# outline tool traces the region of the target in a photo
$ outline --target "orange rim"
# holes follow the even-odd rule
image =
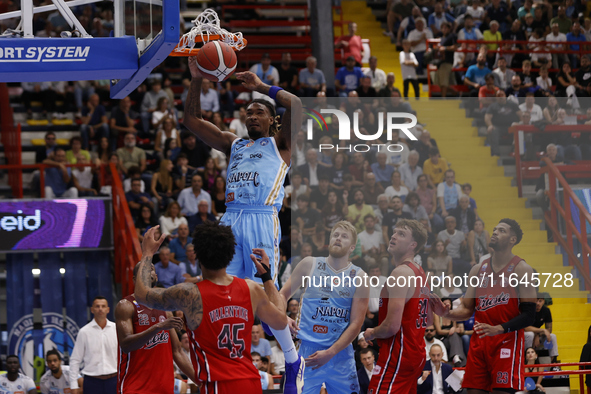
[[[179,44],[178,43],[169,56],[178,57],[189,57],[197,55],[201,48],[179,48]],[[243,38],[243,45],[237,48],[233,47],[234,51],[239,51],[243,49],[247,44],[247,40]],[[221,39],[219,35],[210,35],[208,42]],[[195,38],[195,42],[203,42],[201,35],[197,35]],[[237,40],[233,37],[235,42]]]

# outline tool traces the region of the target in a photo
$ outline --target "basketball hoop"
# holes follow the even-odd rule
[[[195,26],[192,27],[190,31],[182,36],[179,43],[169,56],[195,56],[199,52],[200,48],[195,48],[196,43],[200,42],[205,44],[211,41],[218,40],[227,44],[232,47],[235,51],[241,51],[247,44],[247,40],[243,38],[241,32],[236,33],[232,33],[220,27],[220,21],[216,12],[212,9],[206,9],[192,22]]]

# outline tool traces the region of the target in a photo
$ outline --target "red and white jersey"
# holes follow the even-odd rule
[[[165,393],[172,393],[174,389],[174,370],[170,334],[168,330],[162,330],[149,340],[142,348],[125,354],[119,346],[118,352],[119,358],[117,393],[122,394]],[[133,316],[133,333],[137,334],[166,319],[166,312],[148,308],[137,303],[134,295],[124,297],[133,304],[136,310]]]
[[[415,369],[420,373],[426,361],[424,335],[427,323],[429,296],[429,289],[426,285],[426,275],[423,269],[410,262],[404,262],[407,266],[413,270],[413,275],[417,280],[417,286],[412,296],[405,304],[400,329],[395,336],[383,339],[378,339],[377,342],[380,347],[380,354],[377,365],[384,369],[398,369],[402,366],[407,369]],[[382,288],[379,310],[379,325],[383,322],[387,316],[389,296],[387,287]]]
[[[510,262],[501,270],[497,273],[493,273],[491,258],[483,261],[479,274],[479,286],[475,290],[475,321],[492,325],[497,325],[508,322],[520,314],[519,305],[519,296],[518,287],[510,286],[509,275],[514,274],[515,268],[523,259],[518,256],[514,256]],[[519,281],[522,278],[515,278]]]
[[[259,373],[254,365],[250,354],[251,346],[251,331],[254,320],[249,287],[245,280],[235,277],[229,286],[218,285],[208,280],[197,283],[203,304],[203,320],[196,330],[188,331],[190,344],[190,355],[197,379],[202,382],[212,382],[234,380],[259,379]]]

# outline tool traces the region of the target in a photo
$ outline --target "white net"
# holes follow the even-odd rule
[[[220,21],[216,12],[212,9],[206,9],[192,22],[195,26],[187,33],[182,36],[178,45],[175,51],[180,52],[186,50],[194,49],[196,43],[195,38],[199,36],[204,44],[215,39],[223,42],[240,51],[245,45],[241,32],[235,33],[228,32],[227,30],[220,27]]]

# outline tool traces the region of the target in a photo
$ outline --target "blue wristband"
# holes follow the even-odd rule
[[[275,86],[271,86],[269,92],[269,97],[275,100],[278,92],[284,89],[280,88],[282,87]]]

